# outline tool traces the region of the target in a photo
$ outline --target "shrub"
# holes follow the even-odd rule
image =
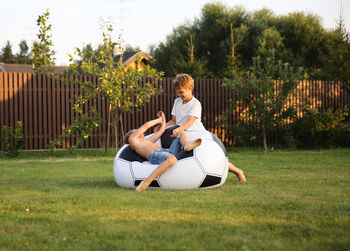
[[[23,129],[23,125],[21,121],[17,121],[15,129],[9,126],[3,126],[2,131],[2,142],[4,145],[4,154],[10,157],[16,157],[18,154],[18,150],[23,149],[24,143]]]
[[[343,109],[339,109],[334,112],[330,109],[320,112],[316,109],[306,109],[304,112],[304,116],[296,120],[292,127],[297,148],[311,148],[318,147],[327,148],[337,146],[344,146],[349,145],[348,140],[346,140],[350,138],[350,124],[347,118],[348,114],[348,108]]]

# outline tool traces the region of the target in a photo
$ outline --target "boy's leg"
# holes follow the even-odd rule
[[[182,145],[180,143],[180,139],[177,137],[175,137],[175,138],[172,142],[168,151],[170,153],[175,156],[177,156],[177,154],[181,151]]]
[[[202,140],[200,138],[193,141],[190,141],[186,132],[184,131],[180,131],[179,133],[180,143],[184,148],[185,151],[190,151],[195,148],[199,146],[201,144]]]
[[[238,177],[239,181],[243,182],[247,181],[246,180],[245,176],[242,170],[236,167],[231,163],[230,162],[228,163],[229,171],[230,171],[234,173],[236,173],[234,174]]]
[[[177,163],[177,161],[176,157],[172,155],[168,155],[166,158],[166,160],[159,165],[149,176],[149,177],[144,180],[140,183],[136,189],[138,191],[142,191],[146,189],[150,185],[152,181],[162,174],[169,168]]]

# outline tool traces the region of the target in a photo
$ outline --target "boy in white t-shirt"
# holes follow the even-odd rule
[[[172,137],[177,137],[179,132],[187,130],[206,130],[201,121],[201,117],[202,107],[200,102],[193,96],[192,92],[194,88],[194,81],[190,75],[186,74],[178,74],[175,79],[174,82],[175,91],[178,98],[175,99],[171,114],[172,115],[172,119],[166,123],[166,127],[173,125],[179,125],[181,126],[175,129],[174,128]],[[229,171],[234,172],[240,181],[245,182],[246,180],[243,171],[237,168],[231,163],[229,161]]]

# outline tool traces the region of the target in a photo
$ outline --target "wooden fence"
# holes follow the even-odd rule
[[[46,149],[51,141],[61,135],[62,131],[69,126],[77,115],[72,108],[72,98],[79,93],[81,88],[71,85],[67,86],[62,82],[53,80],[42,74],[20,73],[0,73],[0,128],[5,125],[14,127],[17,121],[23,121],[24,138],[26,150],[35,150]],[[236,141],[233,136],[226,132],[220,122],[221,114],[228,108],[229,100],[235,97],[229,89],[222,87],[222,80],[214,79],[195,79],[194,94],[202,104],[202,121],[206,128],[220,137],[226,145],[234,145]],[[348,94],[342,90],[339,82],[309,81],[299,82],[300,91],[295,98],[296,102],[305,102],[306,98],[310,100],[312,105],[320,110],[349,106],[350,102]],[[126,131],[139,126],[146,121],[156,117],[156,111],[163,110],[169,121],[172,107],[175,97],[175,93],[172,83],[172,79],[167,78],[162,80],[163,93],[154,97],[141,110],[123,115],[124,127]],[[102,148],[107,134],[107,110],[108,106],[105,100],[98,98],[93,104],[96,108],[103,123],[84,144],[82,148]],[[61,147],[66,148],[76,143],[77,135],[72,135]],[[81,75],[79,79],[97,82],[97,78],[93,76]],[[114,142],[113,130],[111,129],[110,142]],[[239,113],[232,117],[230,123],[240,116]],[[4,149],[2,144],[0,150]]]

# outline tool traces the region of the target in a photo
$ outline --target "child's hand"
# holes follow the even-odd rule
[[[179,130],[180,132],[179,128],[177,128],[173,130],[173,134],[170,136],[173,138],[177,137],[179,134]]]
[[[166,119],[164,113],[162,111],[158,111],[160,112],[157,112],[157,115],[160,120],[160,124],[161,123],[165,122],[166,124]]]
[[[156,126],[154,130],[154,132],[157,132],[162,129],[162,130],[164,129],[165,131],[166,123],[166,119],[164,113],[161,111],[160,110],[157,114],[158,118],[159,116],[160,121],[160,125]]]

